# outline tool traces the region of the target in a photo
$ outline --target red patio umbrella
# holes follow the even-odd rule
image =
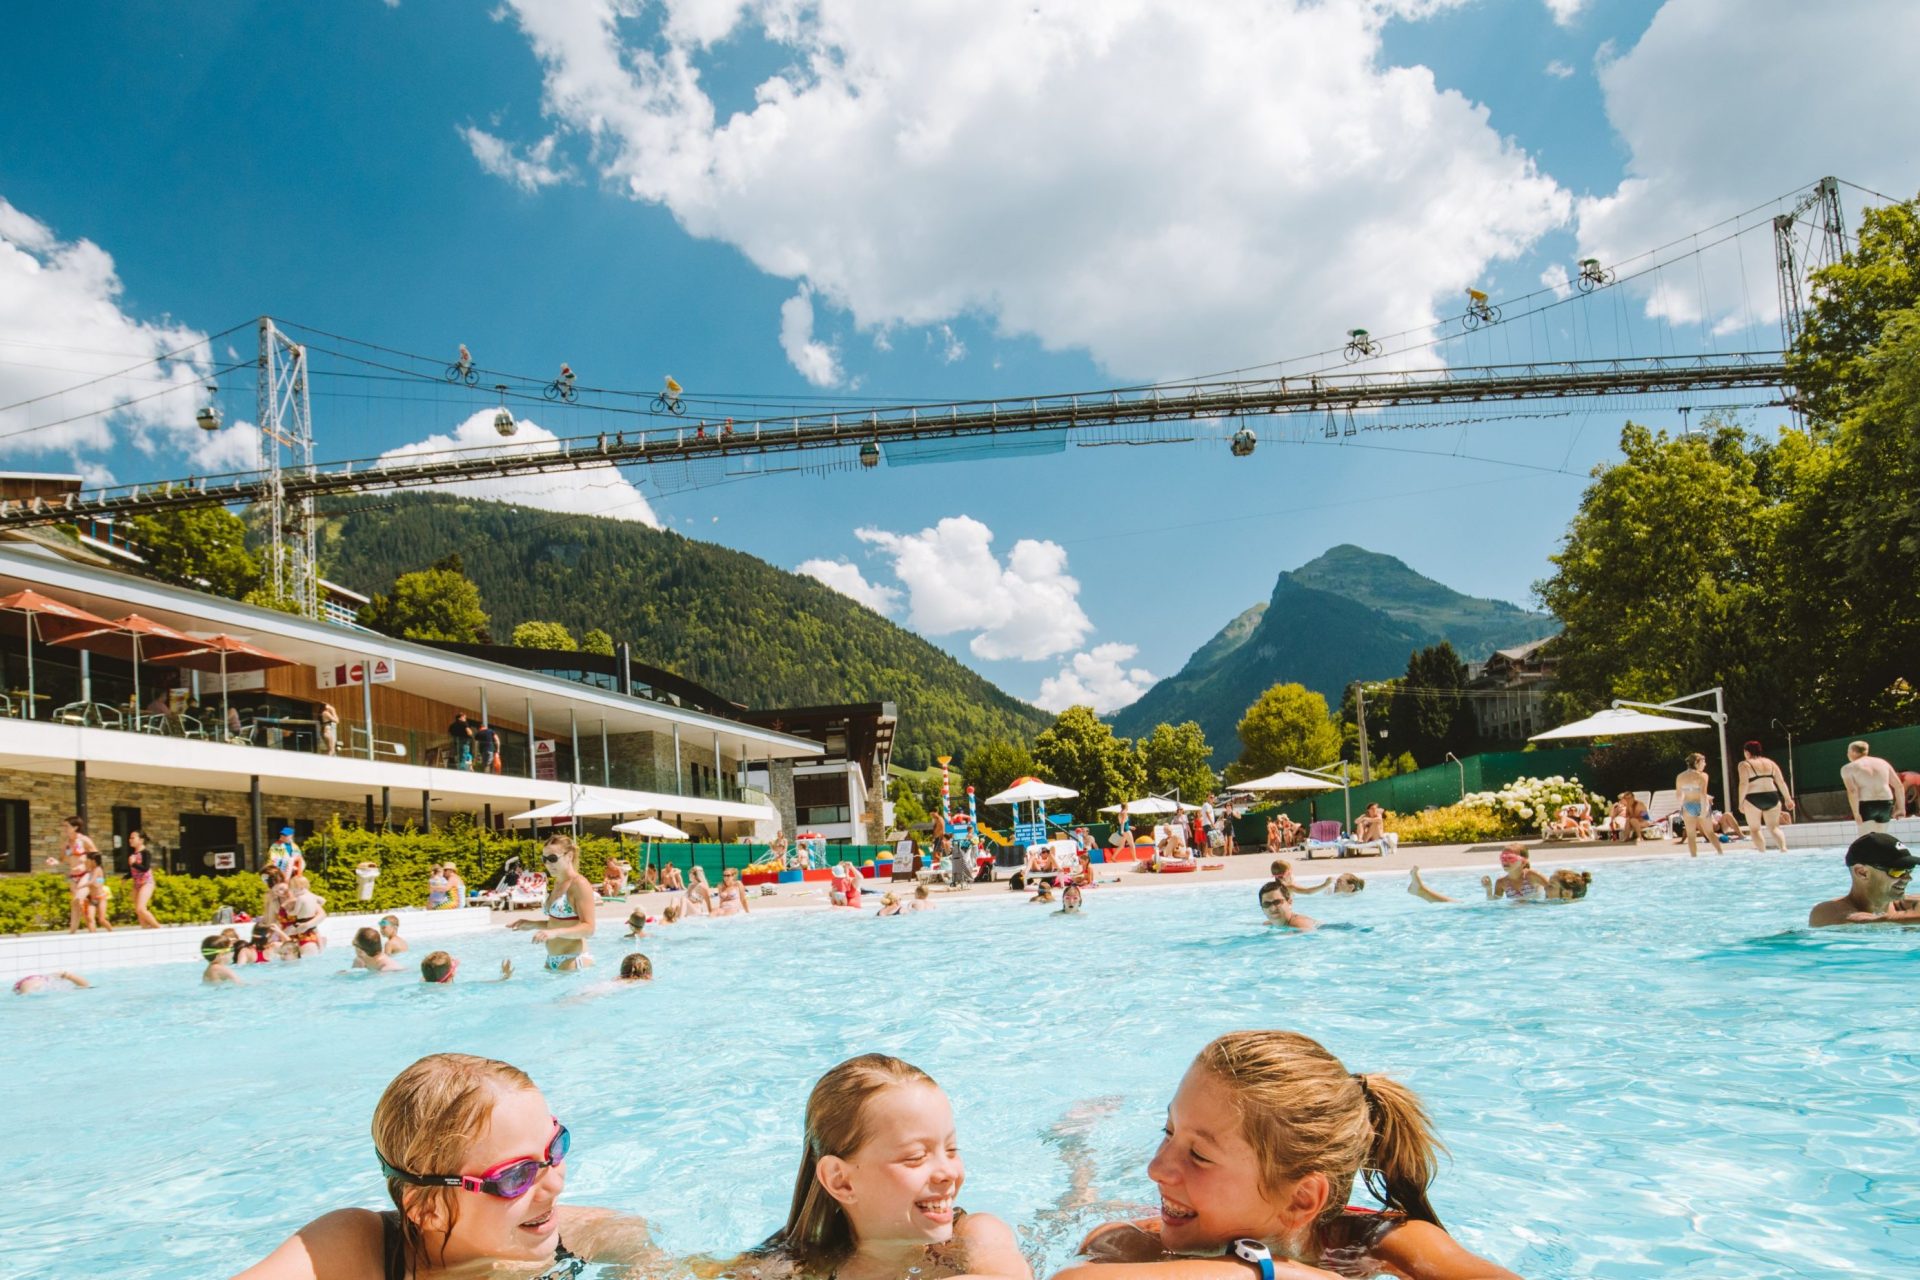
[[[81,648],[131,660],[133,670],[134,714],[138,716],[140,707],[138,666],[142,660],[162,662],[205,651],[207,644],[172,628],[135,614],[129,614],[98,629],[79,632],[51,642],[64,647]]]
[[[32,648],[35,631],[39,631],[43,644],[114,626],[109,621],[82,609],[26,589],[0,598],[0,610],[22,613],[25,630],[27,677],[27,718],[36,718],[34,704],[36,694]]]
[[[241,639],[224,634],[218,634],[197,641],[205,648],[196,653],[179,655],[170,661],[180,666],[198,670],[219,671],[222,685],[222,730],[224,734],[228,715],[227,675],[229,671],[241,672],[262,671],[283,666],[297,665],[296,661],[270,652]]]

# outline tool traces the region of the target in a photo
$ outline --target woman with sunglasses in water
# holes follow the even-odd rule
[[[547,840],[542,855],[549,885],[542,920],[517,920],[508,927],[517,930],[535,929],[533,941],[547,945],[546,968],[553,972],[582,970],[593,964],[586,942],[594,935],[596,920],[596,898],[592,884],[577,870],[577,848],[571,836],[555,835]]]
[[[406,1068],[386,1089],[373,1112],[373,1160],[384,1177],[394,1210],[339,1209],[311,1221],[236,1280],[405,1280],[480,1272],[567,1280],[591,1262],[637,1263],[654,1257],[643,1221],[599,1209],[559,1205],[571,1137],[526,1074],[504,1062],[451,1053],[431,1055]]]

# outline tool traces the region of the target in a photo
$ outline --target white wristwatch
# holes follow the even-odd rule
[[[1241,1238],[1232,1242],[1230,1249],[1231,1255],[1255,1267],[1259,1273],[1261,1280],[1274,1280],[1275,1271],[1270,1250],[1258,1240],[1249,1238]]]

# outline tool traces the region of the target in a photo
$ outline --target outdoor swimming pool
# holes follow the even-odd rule
[[[953,1096],[969,1175],[963,1205],[1000,1214],[1020,1231],[1044,1276],[1103,1212],[1048,1213],[1068,1187],[1068,1156],[1090,1160],[1100,1197],[1139,1205],[1153,1199],[1144,1172],[1168,1097],[1196,1049],[1228,1028],[1291,1027],[1318,1037],[1356,1069],[1394,1073],[1424,1095],[1453,1154],[1433,1197],[1444,1220],[1470,1247],[1530,1277],[1729,1277],[1911,1274],[1920,1232],[1920,1033],[1909,994],[1920,973],[1920,930],[1806,932],[1806,907],[1844,884],[1835,852],[1599,865],[1592,898],[1566,907],[1426,906],[1385,875],[1357,898],[1306,897],[1303,908],[1337,928],[1291,936],[1260,925],[1251,883],[1088,895],[1087,915],[1064,919],[1037,905],[948,903],[914,918],[785,911],[664,929],[647,947],[660,977],[650,986],[570,1004],[623,953],[609,922],[585,978],[544,974],[526,934],[491,933],[458,943],[460,984],[428,988],[407,974],[339,976],[346,955],[255,973],[246,989],[203,990],[190,966],[104,973],[96,991],[0,1002],[0,1075],[16,1093],[5,1127],[16,1185],[3,1249],[8,1274],[203,1279],[236,1271],[325,1208],[385,1204],[367,1135],[373,1103],[394,1072],[424,1052],[455,1049],[497,1056],[528,1069],[575,1135],[567,1199],[643,1212],[672,1249],[722,1252],[755,1243],[781,1221],[797,1160],[803,1098],[821,1070],[853,1052],[883,1049],[926,1067]],[[1478,874],[1437,873],[1429,883],[1459,896],[1478,892]],[[522,971],[504,987],[485,982],[509,954]],[[1080,1134],[1055,1132],[1074,1113]]]

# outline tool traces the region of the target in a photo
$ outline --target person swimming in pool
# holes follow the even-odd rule
[[[1893,924],[1920,925],[1920,898],[1909,896],[1915,869],[1920,862],[1905,844],[1886,832],[1870,832],[1855,839],[1844,856],[1851,882],[1846,895],[1816,905],[1810,912],[1808,925],[1815,928],[1852,924]]]
[[[353,955],[350,969],[377,972],[390,972],[399,970],[402,966],[386,952],[383,939],[378,929],[370,927],[363,927],[357,930],[352,940]]]
[[[1388,1275],[1408,1280],[1520,1280],[1514,1273],[1470,1252],[1445,1230],[1428,1195],[1442,1151],[1425,1108],[1413,1090],[1387,1075],[1351,1070],[1320,1044],[1297,1032],[1259,1030],[1228,1033],[1209,1043],[1189,1067],[1168,1106],[1162,1139],[1145,1172],[1159,1193],[1160,1212],[1152,1217],[1107,1223],[1088,1234],[1079,1250],[1085,1260],[1058,1273],[1053,1280],[1297,1280]],[[1384,1209],[1353,1205],[1352,1194],[1361,1185],[1384,1202]]]
[[[1676,797],[1679,803],[1682,828],[1690,857],[1696,857],[1698,840],[1704,839],[1717,855],[1723,852],[1714,827],[1709,793],[1710,778],[1706,770],[1706,757],[1700,753],[1692,753],[1687,759],[1687,769],[1678,774],[1675,781]]]
[[[814,1086],[805,1110],[803,1151],[786,1223],[745,1258],[726,1267],[733,1274],[773,1280],[898,1280],[903,1276],[932,1280],[959,1275],[1032,1280],[1032,1272],[1010,1228],[994,1215],[968,1212],[957,1204],[966,1177],[950,1101],[930,1075],[897,1058],[871,1052],[848,1060],[829,1070]]]
[[[572,837],[559,833],[549,838],[543,847],[542,856],[549,883],[542,920],[516,920],[508,926],[516,931],[534,929],[533,941],[547,945],[546,968],[552,972],[577,971],[591,966],[593,961],[587,945],[596,927],[596,900],[592,884],[577,870],[578,849]]]
[[[67,970],[59,970],[48,974],[34,974],[23,976],[14,982],[12,990],[17,995],[43,994],[55,990],[55,983],[64,983],[75,989],[89,989],[92,984],[79,975]]]
[[[1585,898],[1592,881],[1592,873],[1563,868],[1555,871],[1548,879],[1547,896],[1550,901],[1577,901]]]
[[[529,1076],[506,1063],[459,1053],[425,1056],[396,1076],[374,1107],[369,1172],[376,1164],[394,1208],[383,1212],[358,1207],[333,1210],[307,1224],[235,1280],[414,1280],[506,1272],[552,1280],[575,1276],[590,1261],[625,1266],[656,1265],[661,1259],[643,1220],[604,1209],[561,1205],[571,1136]]]
[[[1290,881],[1291,891],[1296,894],[1309,894],[1327,891],[1337,895],[1357,893],[1365,890],[1366,882],[1361,877],[1350,872],[1346,872],[1334,877],[1326,878],[1316,884],[1308,885]]]
[[[1258,897],[1260,908],[1270,926],[1287,928],[1303,932],[1317,930],[1319,922],[1294,910],[1291,867],[1281,859],[1273,863],[1274,877],[1260,887]]]
[[[1489,900],[1502,899],[1517,902],[1542,902],[1548,899],[1549,884],[1546,877],[1531,867],[1528,853],[1522,845],[1510,844],[1504,848],[1499,856],[1503,874],[1497,879],[1483,875],[1481,882]]]

